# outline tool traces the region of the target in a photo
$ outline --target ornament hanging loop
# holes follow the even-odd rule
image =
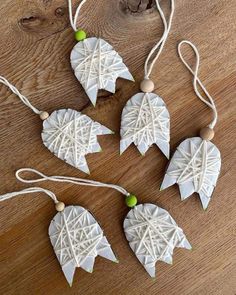
[[[122,194],[126,196],[130,196],[130,193],[126,191],[123,187],[117,185],[104,183],[92,180],[85,179],[73,177],[61,176],[48,176],[44,174],[43,173],[31,168],[22,168],[17,170],[15,174],[17,179],[22,182],[25,183],[36,183],[51,180],[49,181],[59,182],[63,182],[70,183],[78,185],[96,187],[103,187],[110,188],[114,189],[118,191]],[[31,179],[27,179],[21,176],[21,173],[30,173],[34,174],[39,178]]]
[[[183,63],[193,76],[193,84],[194,90],[199,99],[212,109],[213,113],[213,119],[211,123],[207,126],[213,131],[207,130],[205,127],[205,132],[201,132],[204,133],[206,134],[209,140],[209,135],[212,139],[214,135],[213,127],[214,128],[217,122],[218,116],[216,106],[212,97],[207,90],[199,78],[198,75],[200,63],[200,56],[197,48],[194,44],[187,40],[182,40],[178,45],[178,53],[180,58]],[[196,62],[195,67],[193,70],[184,58],[182,54],[181,49],[184,44],[186,44],[190,46],[194,52],[196,57]],[[208,101],[201,95],[198,89],[200,87],[203,92],[204,92],[208,99]]]

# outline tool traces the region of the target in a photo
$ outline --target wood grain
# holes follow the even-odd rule
[[[20,198],[2,203],[0,209],[0,294],[35,294],[80,294],[93,295],[105,294],[128,295],[148,294],[175,295],[236,295],[236,255],[235,251],[236,237],[235,143],[236,41],[236,0],[206,0],[194,1],[182,0],[176,1],[176,12],[172,30],[164,51],[154,70],[152,77],[156,84],[156,93],[160,94],[166,102],[171,115],[171,147],[172,151],[183,138],[196,135],[200,129],[209,122],[211,113],[194,95],[191,83],[192,78],[180,61],[176,52],[177,41],[188,38],[198,46],[201,56],[200,76],[215,99],[220,114],[214,142],[222,152],[223,167],[219,181],[207,213],[203,211],[197,196],[192,197],[185,202],[180,202],[177,186],[159,193],[159,188],[167,162],[156,147],[151,148],[145,157],[141,157],[134,145],[119,157],[119,128],[121,111],[127,100],[138,91],[139,82],[142,78],[144,60],[152,46],[163,33],[160,18],[154,7],[154,0],[89,0],[82,12],[79,23],[91,36],[101,36],[110,42],[123,57],[136,79],[136,83],[118,80],[116,95],[101,91],[95,110],[73,75],[69,61],[69,55],[74,43],[72,30],[69,24],[66,0],[2,0],[0,4],[1,29],[0,58],[0,74],[5,76],[21,90],[35,106],[50,112],[59,108],[71,108],[80,110],[114,130],[117,135],[100,137],[103,153],[88,156],[88,161],[91,168],[91,179],[120,184],[137,195],[140,201],[156,203],[169,211],[184,230],[193,246],[193,251],[175,250],[173,266],[158,262],[156,280],[150,279],[129,248],[122,230],[122,222],[127,212],[121,195],[112,190],[77,187],[73,185],[46,183],[42,186],[53,190],[61,200],[68,204],[79,204],[91,210],[100,222],[120,261],[118,265],[98,257],[92,276],[80,269],[76,271],[73,287],[68,287],[54,254],[47,235],[48,224],[55,213],[52,203],[40,194]],[[14,171],[21,167],[33,167],[50,174],[85,176],[55,157],[42,145],[40,134],[42,128],[40,119],[32,113],[12,94],[5,87],[0,86],[0,127],[1,145],[0,156],[1,194],[26,187],[15,180]],[[168,1],[161,1],[164,8],[168,12]],[[190,53],[185,53],[191,61]]]

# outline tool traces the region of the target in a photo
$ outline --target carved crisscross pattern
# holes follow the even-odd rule
[[[202,141],[200,145],[198,146],[192,141],[189,142],[190,149],[187,151],[179,146],[178,150],[182,157],[177,159],[173,159],[175,165],[177,169],[168,174],[178,177],[177,182],[178,184],[182,184],[191,180],[193,181],[196,192],[203,190],[204,193],[208,194],[208,188],[211,183],[207,177],[207,175],[214,175],[214,176],[218,175],[218,171],[215,169],[219,164],[220,158],[218,158],[213,155],[212,154],[215,148],[213,145],[208,149],[207,145],[208,145],[207,141]]]
[[[97,135],[110,134],[110,130],[99,123],[92,120],[87,116],[80,113],[74,110],[68,109],[62,109],[52,113],[48,119],[44,121],[42,137],[45,146],[59,158],[65,161],[69,164],[89,174],[89,169],[85,157],[87,154],[101,151],[101,148],[97,140]]]
[[[175,183],[179,184],[182,199],[185,199],[195,192],[199,193],[204,208],[206,208],[208,205],[219,175],[221,164],[221,156],[219,151],[214,144],[209,141],[203,140],[198,137],[187,139],[179,145],[171,161],[166,173],[162,186],[163,189]]]
[[[124,223],[124,228],[127,239],[129,242],[130,246],[140,261],[151,276],[155,276],[155,263],[159,260],[168,263],[172,263],[172,256],[174,248],[177,247],[191,248],[181,228],[179,228],[168,212],[152,204],[141,204],[132,209],[127,216]]]
[[[61,212],[57,213],[51,222],[49,229],[49,235],[56,255],[60,263],[65,276],[69,284],[72,284],[76,267],[80,267],[89,272],[92,272],[94,267],[95,259],[98,255],[112,261],[117,261],[117,260],[100,226],[90,212],[80,206],[68,206]]]
[[[130,80],[134,80],[123,62],[119,54],[115,51],[111,45],[102,39],[93,37],[85,40],[76,44],[71,54],[71,64],[77,78],[80,82],[84,88],[87,94],[94,105],[96,105],[97,93],[99,89],[104,89],[111,92],[115,93],[115,85],[117,77],[122,77]]]
[[[58,221],[54,221],[54,226],[56,230],[54,234],[50,236],[51,239],[55,239],[54,249],[57,256],[62,266],[71,261],[75,261],[78,268],[85,260],[89,256],[97,257],[96,247],[103,237],[103,233],[98,224],[95,220],[91,220],[90,213],[86,210],[82,210],[78,215],[77,209],[73,206],[71,206],[71,209],[68,214],[62,212]]]
[[[162,151],[169,158],[170,123],[169,114],[164,102],[160,97],[155,94],[151,93],[138,93],[129,100],[126,105],[124,109],[122,114],[121,131],[121,153],[133,142],[137,147],[142,154],[146,154],[145,153],[151,145],[155,143]]]

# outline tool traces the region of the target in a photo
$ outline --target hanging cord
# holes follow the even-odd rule
[[[73,18],[72,4],[72,0],[68,0],[69,16],[71,26],[75,32],[78,30],[76,25],[78,20],[79,13],[82,7],[85,3],[88,0],[83,0],[79,5],[76,10],[74,17]]]
[[[200,63],[200,56],[198,50],[194,44],[189,41],[185,40],[182,40],[178,45],[178,53],[181,60],[189,71],[191,72],[194,78],[193,79],[193,84],[194,90],[199,99],[212,109],[213,113],[213,118],[212,122],[207,126],[212,129],[213,129],[217,123],[218,115],[217,111],[216,106],[213,99],[202,83],[198,76],[199,69]],[[186,61],[183,56],[181,52],[181,45],[186,44],[190,45],[196,56],[196,62],[195,69],[193,70]],[[209,101],[206,100],[200,93],[198,89],[199,86],[206,95],[208,97]]]
[[[0,195],[0,201],[4,201],[20,195],[34,193],[40,192],[44,192],[46,194],[53,200],[55,204],[58,204],[59,202],[56,196],[52,191],[38,187],[34,187],[30,188],[24,189],[20,191],[12,192],[2,195]]]
[[[50,180],[56,182],[63,182],[70,183],[78,185],[96,187],[103,187],[110,188],[114,189],[118,191],[122,194],[126,196],[130,196],[130,193],[129,193],[123,188],[121,186],[110,184],[100,182],[91,180],[78,178],[74,177],[60,176],[48,176],[34,169],[28,168],[21,168],[16,171],[16,178],[20,181],[24,183],[36,183],[45,181]],[[35,174],[41,178],[33,179],[26,179],[20,176],[20,174],[26,172],[31,172]]]
[[[156,3],[157,9],[160,15],[164,26],[164,30],[163,34],[161,38],[158,42],[152,49],[149,54],[145,62],[144,71],[145,75],[145,79],[149,79],[149,77],[152,71],[154,66],[158,59],[163,49],[168,37],[168,35],[170,31],[173,19],[174,12],[175,8],[175,5],[174,0],[170,0],[171,6],[171,12],[169,17],[169,21],[167,23],[167,20],[161,7],[160,8],[159,0],[156,0]],[[155,57],[149,65],[149,62],[155,53],[157,49],[158,51]]]
[[[0,83],[4,84],[5,85],[10,88],[11,91],[18,96],[23,103],[28,107],[36,114],[40,115],[43,112],[39,110],[32,105],[27,98],[20,93],[18,89],[14,86],[5,78],[1,76],[0,77]]]

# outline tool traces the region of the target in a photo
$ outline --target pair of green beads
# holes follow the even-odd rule
[[[87,35],[85,31],[83,30],[78,30],[77,32],[76,30],[74,37],[75,35],[75,39],[79,42],[80,41],[84,41],[82,40],[86,39]]]

